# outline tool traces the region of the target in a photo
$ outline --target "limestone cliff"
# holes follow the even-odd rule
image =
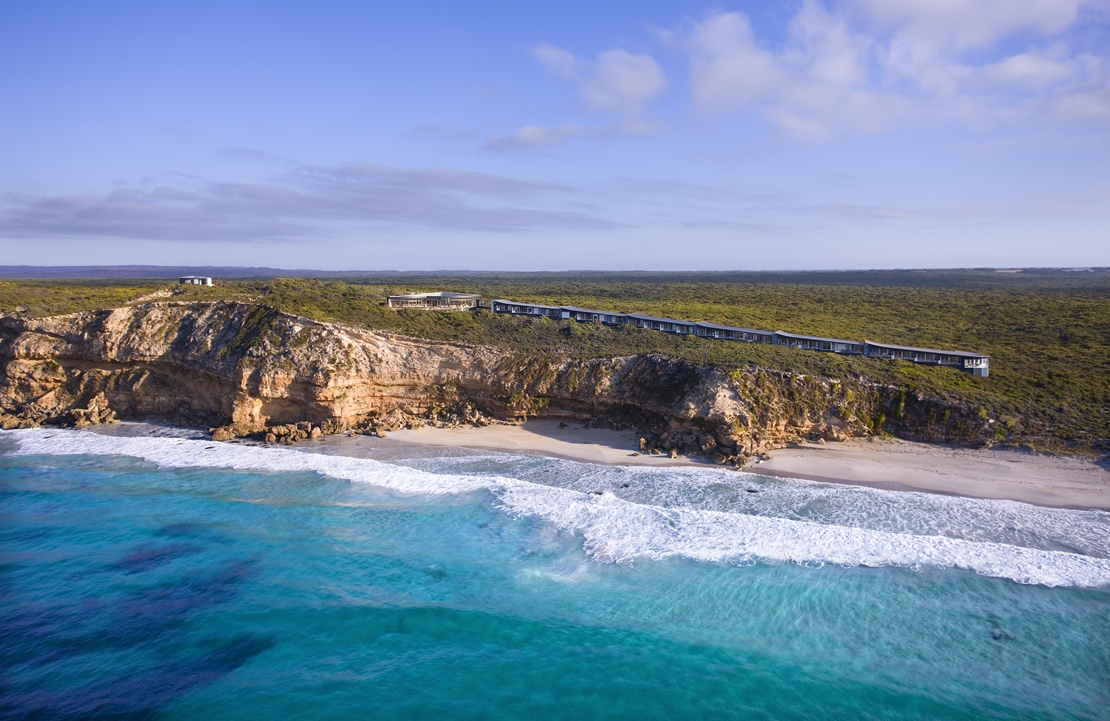
[[[528,353],[490,346],[422,340],[293,317],[262,305],[219,303],[158,303],[37,319],[0,315],[0,424],[7,428],[46,423],[81,426],[122,418],[151,419],[214,427],[215,438],[257,434],[273,441],[348,430],[387,430],[404,425],[513,422],[536,416],[574,419],[600,426],[635,428],[645,438],[645,448],[706,456],[727,463],[798,439],[837,440],[880,430],[920,440],[975,442],[989,437],[989,419],[957,403],[920,397],[861,379],[830,380],[759,368],[729,372],[656,355],[585,359],[541,352]]]

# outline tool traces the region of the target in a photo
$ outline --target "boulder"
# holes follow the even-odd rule
[[[213,441],[230,441],[236,437],[234,430],[227,426],[211,429],[210,430],[211,436]]]

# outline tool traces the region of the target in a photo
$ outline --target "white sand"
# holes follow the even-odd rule
[[[769,460],[749,463],[743,470],[767,475],[867,485],[898,490],[918,490],[984,498],[1012,499],[1047,506],[1110,509],[1110,469],[1089,459],[1032,454],[1008,449],[967,449],[916,443],[892,439],[854,440],[841,443],[808,444],[771,451]]]
[[[1110,468],[1082,458],[1037,455],[1011,450],[974,450],[890,440],[854,440],[841,443],[809,444],[772,451],[769,460],[749,463],[743,470],[760,474],[871,486],[897,490],[914,490],[976,497],[1018,500],[1039,505],[1110,510]],[[632,432],[585,428],[572,422],[561,428],[558,420],[532,420],[521,426],[498,425],[480,428],[402,430],[387,434],[392,440],[430,445],[486,449],[557,457],[599,464],[663,466],[710,465],[704,461],[685,458],[671,459],[664,455],[638,455],[638,437]]]
[[[390,439],[433,446],[446,446],[503,451],[563,458],[592,463],[612,465],[642,465],[659,466],[704,465],[704,462],[680,457],[673,460],[666,455],[639,455],[639,437],[629,431],[617,431],[602,429],[588,429],[577,423],[566,423],[561,429],[559,420],[532,420],[520,425],[496,425],[479,428],[440,429],[428,428],[395,431],[387,434]]]

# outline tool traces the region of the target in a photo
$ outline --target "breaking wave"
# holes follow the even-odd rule
[[[186,437],[119,437],[84,431],[36,429],[2,433],[19,445],[12,455],[105,455],[134,457],[168,468],[210,467],[277,472],[310,472],[409,494],[454,494],[488,490],[499,508],[516,517],[536,517],[562,530],[582,535],[586,552],[599,562],[619,562],[680,556],[701,561],[733,563],[790,562],[806,565],[931,567],[967,569],[981,575],[1046,586],[1100,587],[1110,585],[1110,513],[1049,509],[1012,502],[938,496],[804,482],[760,479],[760,508],[739,485],[753,483],[740,474],[709,469],[606,469],[564,461],[529,459],[527,468],[543,467],[543,479],[531,472],[514,473],[510,454],[495,454],[498,463],[483,465],[478,457],[439,460],[434,471],[373,460],[288,449],[213,442]],[[947,510],[948,524],[920,520],[935,515],[939,506]],[[1001,527],[989,534],[973,527],[991,522]],[[630,489],[624,498],[612,486]],[[867,513],[851,512],[862,503]]]

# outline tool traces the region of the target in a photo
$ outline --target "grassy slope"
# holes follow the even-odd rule
[[[1101,444],[1110,436],[1110,273],[1027,272],[1015,275],[970,271],[775,274],[651,274],[647,273],[503,274],[353,278],[347,282],[295,279],[222,283],[215,288],[183,288],[175,299],[228,298],[259,300],[296,314],[429,338],[497,343],[532,352],[559,351],[587,357],[653,351],[732,368],[755,365],[837,377],[855,373],[914,390],[961,398],[999,413],[1020,435]],[[382,307],[387,293],[439,289],[466,290],[494,297],[626,311],[752,327],[912,345],[980,351],[991,355],[991,378],[982,380],[954,370],[737,343],[674,337],[655,332],[467,313],[395,312]],[[0,312],[22,306],[35,315],[122,304],[164,286],[30,281],[0,282]]]

